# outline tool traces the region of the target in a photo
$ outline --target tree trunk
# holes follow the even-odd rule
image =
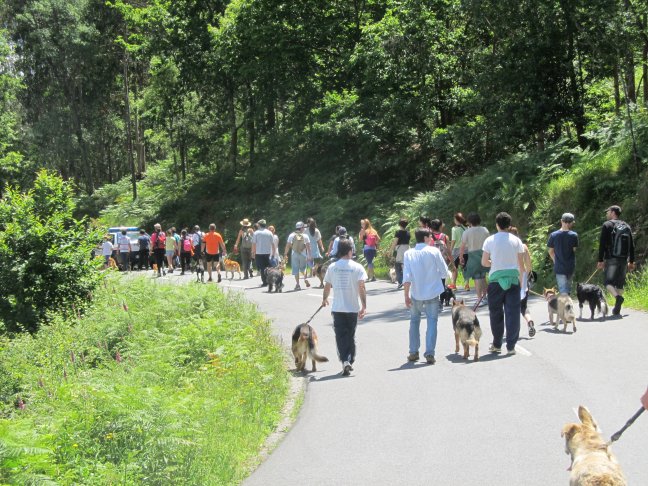
[[[131,117],[129,95],[129,81],[128,66],[129,60],[127,51],[125,51],[124,58],[123,74],[124,78],[125,117],[126,118],[127,142],[127,157],[131,173],[132,183],[133,201],[137,200],[137,184],[136,169],[133,154],[133,147],[131,123]]]
[[[247,122],[247,131],[249,155],[249,167],[254,168],[255,158],[256,129],[255,124],[255,102],[251,87],[248,83],[248,99]]]
[[[615,62],[613,78],[614,86],[615,113],[618,115],[620,114],[621,105],[621,101],[619,81],[619,69],[618,62]]]
[[[628,43],[624,56],[625,64],[625,92],[629,102],[636,103],[636,92],[635,69],[634,53],[633,52],[632,45]],[[630,0],[625,0],[625,9],[627,13],[631,9]]]
[[[644,40],[642,56],[642,67],[643,89],[643,100],[644,106],[648,107],[648,39]],[[645,30],[648,26],[648,15],[645,14],[643,24]]]
[[[230,136],[229,152],[228,157],[229,164],[235,174],[237,167],[238,143],[238,129],[236,121],[235,92],[230,79],[226,84],[227,106],[227,113]]]

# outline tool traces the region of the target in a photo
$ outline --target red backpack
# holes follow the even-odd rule
[[[155,239],[154,248],[159,249],[166,249],[166,235],[162,232],[161,231],[157,233],[154,233]]]

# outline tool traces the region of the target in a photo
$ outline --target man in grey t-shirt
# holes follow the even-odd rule
[[[261,274],[262,282],[262,286],[266,286],[267,284],[265,269],[271,266],[270,263],[270,257],[274,249],[274,245],[273,234],[266,228],[267,224],[265,219],[258,220],[259,229],[254,232],[252,243],[252,250],[251,255],[255,260],[256,266]]]

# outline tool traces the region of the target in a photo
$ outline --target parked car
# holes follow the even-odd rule
[[[139,244],[138,242],[140,227],[112,227],[108,229],[108,233],[111,237],[111,242],[114,248],[113,257],[119,264],[119,259],[116,258],[118,246],[117,242],[117,238],[121,233],[123,229],[126,229],[126,234],[129,238],[131,243],[130,264],[132,269],[136,265],[138,265],[139,259]]]

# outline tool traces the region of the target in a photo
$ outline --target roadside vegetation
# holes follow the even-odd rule
[[[78,319],[57,319],[34,335],[26,334],[2,341],[0,352],[0,396],[2,411],[0,422],[0,482],[11,484],[79,484],[96,485],[119,484],[233,484],[245,477],[245,462],[255,455],[278,420],[288,389],[283,350],[271,335],[268,321],[243,299],[200,285],[176,286],[158,284],[145,278],[124,279],[110,276],[104,280],[87,315]]]

